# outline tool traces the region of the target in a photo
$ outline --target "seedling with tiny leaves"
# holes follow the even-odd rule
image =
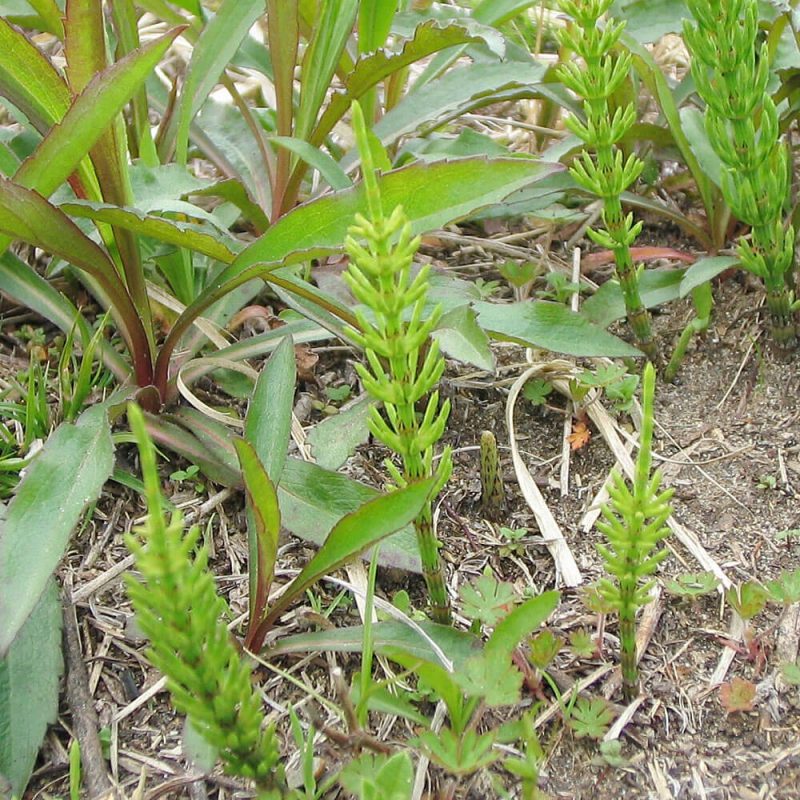
[[[690,598],[694,598],[709,594],[715,591],[719,585],[719,580],[713,573],[707,572],[702,573],[685,573],[677,575],[676,578],[665,581],[665,588],[669,593],[683,597]]]
[[[652,443],[654,410],[655,370],[649,362],[643,371],[642,422],[633,484],[630,488],[620,474],[614,471],[608,502],[602,506],[602,521],[597,521],[597,528],[606,536],[607,544],[598,544],[597,548],[604,560],[606,570],[615,580],[602,579],[598,587],[601,594],[619,614],[619,623],[623,690],[626,700],[633,700],[638,688],[638,669],[636,659],[636,612],[650,601],[649,592],[653,582],[649,579],[668,552],[658,544],[670,532],[666,524],[672,512],[668,502],[673,493],[671,489],[660,491],[661,475],[658,470],[651,475]]]
[[[432,500],[449,478],[452,468],[450,449],[446,448],[434,467],[434,446],[443,435],[450,410],[449,400],[440,401],[437,385],[446,365],[438,344],[430,335],[441,316],[441,306],[423,316],[429,288],[429,266],[423,266],[412,278],[411,265],[420,243],[419,237],[412,237],[409,223],[401,207],[385,216],[375,170],[375,162],[363,115],[358,104],[353,104],[353,122],[362,159],[368,216],[357,215],[344,245],[351,260],[344,277],[354,296],[365,308],[354,312],[360,329],[350,329],[351,337],[364,349],[367,365],[357,364],[356,368],[367,392],[382,404],[383,414],[376,406],[371,409],[369,427],[374,436],[400,457],[402,468],[398,469],[390,459],[385,463],[395,485],[401,487],[416,479],[435,476],[435,489],[415,523],[419,551],[434,621],[444,623],[450,622],[449,603],[432,515]],[[420,402],[424,409],[420,415],[416,410]]]
[[[783,350],[796,345],[795,312],[798,306],[794,296],[791,277],[794,264],[794,229],[784,222],[784,210],[788,204],[791,175],[789,152],[781,136],[777,109],[768,89],[770,79],[768,42],[759,43],[759,12],[757,0],[690,0],[687,4],[695,22],[684,21],[684,39],[692,55],[691,71],[697,91],[706,104],[705,127],[712,148],[723,164],[721,188],[726,201],[737,218],[751,227],[750,237],[741,237],[737,248],[742,267],[756,275],[764,282],[773,340]]]
[[[598,23],[612,6],[612,0],[558,0],[559,8],[575,22],[557,33],[561,47],[578,54],[584,63],[569,61],[559,65],[557,74],[564,85],[582,98],[586,122],[570,115],[564,124],[584,142],[584,148],[570,168],[571,175],[582,188],[602,199],[602,218],[605,230],[587,230],[592,240],[613,253],[628,320],[639,347],[651,360],[655,360],[656,350],[651,331],[650,316],[642,301],[639,288],[639,268],[633,263],[630,249],[641,231],[642,222],[634,222],[632,213],[624,214],[621,201],[622,194],[641,174],[645,163],[632,153],[625,156],[619,144],[629,133],[636,121],[636,108],[632,102],[614,108],[613,97],[627,80],[631,64],[630,53],[615,50],[626,23],[607,20],[602,30]]]

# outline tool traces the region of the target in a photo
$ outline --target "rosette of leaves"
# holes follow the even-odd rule
[[[437,343],[430,335],[441,315],[440,305],[429,311],[425,307],[429,286],[429,267],[423,266],[413,277],[411,268],[420,240],[411,236],[411,227],[401,207],[396,207],[388,217],[384,214],[375,168],[375,163],[362,111],[354,103],[353,121],[362,158],[364,183],[369,216],[357,215],[344,245],[351,261],[344,277],[353,294],[364,308],[355,312],[360,330],[351,329],[350,336],[364,351],[368,363],[355,365],[366,391],[382,404],[382,412],[373,405],[369,421],[371,433],[400,457],[402,470],[387,459],[386,465],[396,486],[403,487],[411,481],[436,476],[435,490],[414,523],[433,619],[445,624],[450,622],[449,602],[433,523],[432,500],[447,480],[452,470],[450,451],[447,447],[434,468],[434,446],[444,432],[450,409],[449,400],[441,402],[436,387],[446,365]]]
[[[583,99],[585,123],[573,116],[565,119],[565,125],[584,142],[584,148],[570,168],[571,175],[581,187],[601,198],[603,204],[602,217],[605,230],[586,230],[591,240],[613,252],[617,275],[625,303],[627,319],[640,348],[652,361],[656,353],[651,331],[650,316],[642,301],[639,288],[640,267],[634,264],[630,250],[642,227],[642,222],[634,222],[632,213],[624,214],[621,201],[622,194],[641,174],[645,163],[632,153],[625,156],[619,145],[636,122],[636,108],[632,102],[616,107],[612,99],[624,83],[630,71],[631,57],[628,52],[614,52],[626,23],[608,20],[602,30],[598,23],[612,5],[612,0],[559,0],[559,8],[575,22],[558,32],[559,43],[564,48],[577,54],[583,62],[567,61],[558,66],[558,76],[563,84]]]
[[[779,347],[786,349],[796,346],[795,312],[797,305],[789,281],[794,259],[794,231],[791,225],[784,225],[784,208],[788,199],[791,171],[787,150],[781,138],[777,109],[767,90],[769,75],[769,56],[767,42],[758,47],[758,5],[756,0],[689,0],[687,4],[694,18],[694,24],[684,21],[684,39],[692,55],[691,69],[697,92],[706,104],[705,126],[711,146],[723,164],[721,187],[724,198],[737,218],[751,227],[751,237],[739,239],[738,253],[742,266],[764,281],[772,337]]]
[[[279,761],[280,755],[274,729],[264,727],[261,700],[251,684],[251,667],[240,656],[222,619],[228,611],[225,601],[215,592],[213,576],[207,567],[208,550],[198,546],[201,530],[194,525],[185,533],[181,511],[176,511],[168,522],[164,518],[153,444],[146,433],[142,413],[137,406],[130,404],[128,410],[130,425],[138,443],[149,515],[137,535],[128,534],[126,544],[135,556],[141,582],[127,575],[127,586],[139,626],[151,642],[146,657],[166,676],[174,707],[188,717],[193,727],[218,753],[228,773],[255,780],[259,798],[270,800],[287,797]]]
[[[651,458],[655,369],[648,362],[643,373],[642,414],[639,451],[636,461],[633,485],[629,486],[618,472],[614,473],[608,501],[602,508],[602,518],[596,524],[607,540],[607,544],[598,544],[597,548],[604,560],[606,570],[615,580],[601,579],[598,591],[618,614],[621,646],[621,667],[625,699],[630,700],[636,695],[638,684],[638,670],[636,660],[636,612],[650,601],[649,591],[654,581],[648,579],[668,552],[658,544],[670,532],[666,523],[672,512],[669,502],[673,489],[661,490],[661,472],[657,471],[651,475]]]

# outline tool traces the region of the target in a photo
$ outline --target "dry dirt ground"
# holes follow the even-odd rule
[[[555,714],[539,728],[546,754],[541,787],[552,798],[716,798],[800,798],[800,692],[775,680],[779,662],[796,656],[798,625],[794,610],[770,606],[753,620],[744,641],[738,641],[732,613],[717,592],[691,601],[662,591],[647,615],[650,637],[641,661],[643,697],[621,732],[623,766],[611,767],[600,758],[596,743],[576,739]],[[744,290],[733,277],[716,286],[717,312],[709,334],[693,346],[676,384],[658,387],[655,452],[669,486],[675,486],[674,517],[694,535],[731,581],[768,580],[800,566],[798,540],[775,538],[779,532],[799,527],[800,447],[797,357],[788,363],[774,359],[758,319],[758,294]],[[158,674],[146,663],[120,577],[128,555],[121,537],[144,512],[140,499],[130,491],[111,483],[93,518],[73,542],[59,575],[78,602],[77,622],[93,707],[107,736],[110,771],[127,798],[140,788],[148,800],[173,794],[198,798],[248,794],[220,774],[199,776],[181,757],[182,723],[172,712]],[[440,506],[439,525],[454,598],[460,585],[480,575],[487,565],[521,592],[557,587],[558,576],[529,507],[519,493],[508,453],[504,410],[508,384],[491,375],[465,377],[465,370],[450,363],[446,389],[454,403],[450,435],[457,467]],[[615,461],[596,430],[587,445],[570,454],[569,486],[563,497],[560,486],[565,402],[554,393],[546,409],[520,401],[515,418],[521,450],[588,583],[601,575],[596,531],[584,532],[578,525]],[[236,614],[246,610],[247,548],[240,495],[208,486],[198,494],[191,482],[166,483],[167,490],[206,531],[219,588]],[[622,703],[613,682],[618,642],[613,617],[600,627],[597,615],[588,611],[578,590],[566,589],[549,626],[564,638],[579,628],[603,636],[600,656],[579,659],[564,651],[554,664],[569,683],[593,677],[585,691]],[[292,674],[293,684],[268,668],[259,672],[270,714],[283,733],[288,766],[298,764],[284,711],[293,704],[302,716],[310,712],[305,685],[336,701],[330,675],[333,663],[351,671],[359,666],[356,658],[312,655],[276,659],[275,666]],[[483,519],[479,503],[477,442],[483,429],[494,430],[501,445],[508,506],[496,524]],[[68,792],[66,745],[73,727],[72,711],[65,700],[59,720],[49,734],[27,798],[64,795]],[[431,767],[426,785],[430,797],[494,797],[487,775],[479,774],[455,784]],[[737,677],[752,681],[759,688],[753,711],[727,713],[720,700],[719,683]],[[670,555],[660,569],[660,579],[703,570],[678,540],[669,539]],[[381,572],[378,591],[388,597],[402,587],[421,605],[420,578]],[[656,321],[660,339],[667,347],[682,327],[689,310],[677,304]],[[500,377],[513,379],[526,367],[522,348],[499,347]],[[381,478],[375,453],[367,446],[354,456],[350,469],[376,484]],[[322,736],[318,744],[321,771],[349,757],[345,746]],[[282,550],[279,575],[308,558],[309,547],[287,537]],[[388,725],[375,716],[374,731],[394,745],[411,733],[401,721]],[[529,529],[529,535],[511,549],[498,533],[498,526]],[[357,621],[356,606],[346,601],[332,616],[338,625]],[[300,611],[283,620],[286,632],[296,632],[305,623]],[[333,588],[322,585],[316,594],[325,605],[337,595]],[[340,354],[327,368],[347,374],[348,366]],[[133,463],[133,451],[121,446],[117,457]],[[494,718],[512,718],[519,709],[508,709]]]

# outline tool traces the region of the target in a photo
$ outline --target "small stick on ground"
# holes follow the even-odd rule
[[[63,602],[63,612],[64,622],[63,637],[66,668],[66,691],[68,703],[71,711],[73,728],[80,747],[83,777],[88,795],[91,800],[103,797],[113,797],[115,793],[108,775],[99,735],[99,723],[89,690],[88,674],[84,663],[80,645],[75,608],[65,595]]]

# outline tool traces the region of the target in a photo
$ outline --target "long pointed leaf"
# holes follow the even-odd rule
[[[233,237],[224,237],[218,230],[212,233],[206,232],[199,226],[190,223],[178,222],[132,209],[121,208],[115,205],[75,201],[61,203],[60,208],[72,216],[111,224],[119,228],[125,228],[138,235],[149,236],[159,241],[200,253],[218,261],[228,264],[233,262],[236,256],[235,248],[242,247]]]
[[[318,552],[295,579],[287,590],[270,610],[264,621],[266,630],[285,611],[295,598],[326,574],[338,568],[362,552],[413,521],[429,497],[434,481],[430,479],[412,484],[405,488],[376,498],[342,519],[333,529]]]
[[[304,55],[301,72],[301,88],[300,101],[294,128],[294,134],[297,138],[308,140],[315,124],[320,109],[329,89],[331,81],[354,24],[359,0],[323,0],[319,18],[314,26],[311,39]]]
[[[264,0],[223,0],[213,18],[206,24],[193,49],[192,57],[188,66],[177,113],[177,160],[185,165],[188,150],[189,130],[191,121],[198,112],[218,81],[226,66],[238,49],[251,27],[264,11]]]
[[[182,29],[176,28],[127,56],[92,79],[70,107],[60,124],[49,131],[32,156],[23,163],[15,176],[15,182],[49,196],[67,179],[116,116],[158,64],[172,42]]]
[[[274,576],[281,522],[281,516],[275,487],[251,444],[244,440],[236,439],[234,443],[242,470],[248,505],[248,525],[250,560],[250,584],[249,607],[250,617],[244,645],[250,649],[258,649],[260,645],[254,643],[254,637],[265,613],[271,584]]]
[[[71,98],[68,87],[61,76],[35,45],[26,38],[22,32],[15,28],[4,18],[0,16],[0,94],[6,97],[25,114],[37,130],[43,135],[63,118],[69,106]]]
[[[102,0],[68,0],[66,7],[65,32],[65,50],[69,85],[74,93],[82,92],[96,75],[102,73],[107,66]],[[123,120],[116,112],[91,149],[91,158],[104,200],[119,206],[130,206],[133,201],[129,172]],[[153,350],[151,312],[143,273],[138,241],[128,230],[114,230],[114,238],[121,260],[129,293],[140,317],[151,348]],[[139,90],[138,85],[131,94]]]
[[[257,456],[272,481],[279,483],[286,459],[289,444],[296,377],[296,361],[292,339],[287,335],[272,354],[259,375],[247,412],[244,431],[246,441],[252,445]]]
[[[52,253],[83,269],[96,280],[111,301],[117,322],[137,363],[137,379],[146,380],[149,372],[148,346],[143,329],[129,297],[117,275],[114,265],[103,250],[83,233],[63,212],[53,206],[39,194],[0,177],[0,232],[10,239],[19,239]]]
[[[50,436],[43,450],[31,464],[8,508],[0,530],[0,658],[4,656],[42,596],[50,576],[58,564],[86,505],[98,497],[103,485],[113,470],[113,448],[106,408],[100,404],[85,411],[74,425],[65,422]]]

